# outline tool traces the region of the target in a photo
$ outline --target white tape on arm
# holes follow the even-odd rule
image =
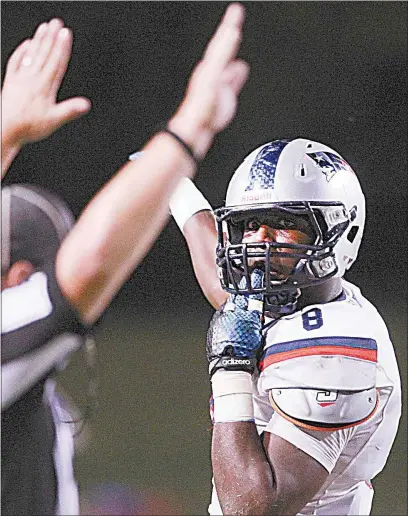
[[[249,421],[254,421],[254,415],[252,383],[252,379],[251,374],[243,371],[228,371],[218,370],[211,378],[214,406],[214,423]]]
[[[172,216],[182,232],[185,224],[189,218],[199,211],[208,210],[212,211],[212,207],[190,179],[186,178],[182,178],[177,186],[170,199],[169,205]]]

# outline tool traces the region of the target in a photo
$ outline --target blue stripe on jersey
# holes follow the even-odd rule
[[[266,349],[262,356],[262,359],[269,355],[303,348],[322,346],[334,346],[345,347],[360,348],[372,350],[377,350],[377,344],[374,339],[353,337],[341,337],[324,337],[309,339],[304,339],[275,344]]]

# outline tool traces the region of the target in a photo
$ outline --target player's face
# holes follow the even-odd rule
[[[278,214],[250,219],[246,222],[243,235],[242,243],[263,243],[272,242],[284,244],[312,244],[314,240],[314,233],[307,220],[288,214]],[[297,258],[280,256],[278,254],[289,250],[277,248],[271,257],[271,265],[273,269],[272,275],[279,279],[285,279],[291,272],[298,262]],[[249,267],[262,266],[264,258],[249,258]],[[302,251],[292,248],[289,252],[297,254]]]

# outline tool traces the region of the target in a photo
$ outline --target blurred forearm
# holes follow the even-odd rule
[[[227,9],[189,80],[184,98],[167,127],[174,135],[161,131],[150,140],[137,160],[128,162],[101,190],[88,205],[59,250],[56,265],[57,280],[62,291],[78,311],[85,323],[92,323],[96,321],[134,269],[145,256],[167,221],[170,196],[182,177],[192,177],[196,168],[196,159],[204,158],[216,135],[230,124],[236,113],[238,96],[248,77],[249,68],[246,63],[236,58],[241,39],[244,16],[244,8],[238,4],[231,4]]]
[[[57,278],[65,294],[80,312],[86,322],[94,322],[108,305],[110,301],[151,247],[168,219],[168,203],[170,195],[183,174],[191,177],[195,169],[194,162],[171,136],[165,133],[159,133],[150,140],[137,160],[128,162],[119,171],[97,194],[86,207],[75,226],[62,245],[57,258]]]

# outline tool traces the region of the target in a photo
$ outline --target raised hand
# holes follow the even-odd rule
[[[207,46],[202,59],[197,65],[190,78],[185,97],[179,109],[174,117],[170,122],[169,127],[173,129],[189,143],[194,141],[196,134],[200,134],[199,141],[194,143],[194,149],[197,156],[203,157],[210,146],[215,135],[227,127],[233,119],[236,113],[238,96],[249,75],[249,65],[236,57],[242,37],[242,30],[244,19],[244,9],[242,5],[234,3],[229,5],[215,33]]]
[[[44,139],[60,127],[88,112],[91,106],[88,99],[81,97],[72,98],[61,102],[57,102],[57,94],[69,63],[72,46],[72,32],[63,26],[63,21],[54,18],[50,22],[39,25],[32,39],[28,39],[19,45],[8,60],[2,91],[2,129],[15,144],[19,145]]]
[[[220,369],[253,372],[256,367],[258,353],[262,345],[262,316],[263,304],[259,294],[247,296],[243,295],[232,295],[227,301],[213,316],[207,334],[207,343],[206,350],[211,374]],[[262,281],[262,275],[259,270],[253,272],[253,285],[256,286],[257,280]]]

